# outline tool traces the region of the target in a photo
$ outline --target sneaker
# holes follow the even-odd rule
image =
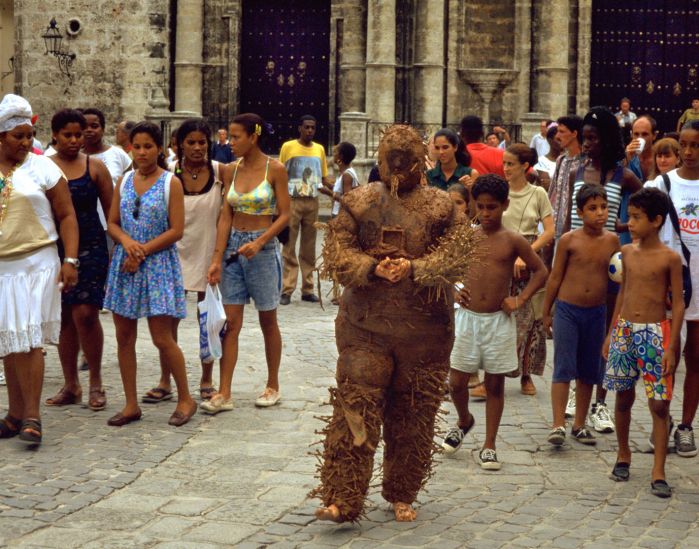
[[[79,370],[82,371],[88,371],[89,367],[87,359],[83,351],[80,355],[80,361]]]
[[[572,418],[575,416],[576,404],[576,398],[575,389],[571,387],[569,390],[569,397],[566,405],[565,412],[565,418]]]
[[[314,303],[319,303],[320,299],[314,294],[303,294],[301,298],[303,302],[304,301]]]
[[[6,385],[6,381],[4,371],[3,372],[0,368],[0,386],[4,386]]]
[[[460,427],[457,426],[450,429],[447,433],[443,440],[442,447],[446,454],[453,454],[461,447],[462,443],[467,431],[462,430]]]
[[[280,301],[280,305],[289,305],[291,301],[291,297],[290,294],[281,294]]]
[[[480,464],[482,469],[487,470],[500,470],[501,464],[497,459],[496,451],[489,448],[485,448],[480,451],[479,456]]]
[[[697,448],[695,443],[693,430],[691,426],[679,425],[674,434],[675,445],[677,454],[682,457],[693,457],[697,455]]]
[[[671,438],[673,429],[674,429],[674,424],[672,418],[672,416],[669,416],[668,440],[668,442]],[[654,451],[655,450],[653,438],[653,433],[651,432],[649,436],[649,440],[648,440],[650,448]]]
[[[216,394],[211,399],[201,402],[200,407],[204,412],[213,415],[223,411],[233,411],[234,405],[232,398],[226,399],[220,394]]]
[[[552,429],[547,439],[549,443],[555,446],[560,446],[564,443],[566,436],[566,432],[564,427],[557,427]]]
[[[281,398],[280,392],[271,388],[267,387],[258,397],[255,402],[255,406],[260,407],[270,407],[275,405],[280,402]]]
[[[600,433],[610,433],[614,432],[615,428],[611,415],[605,403],[603,402],[598,402],[593,408],[589,416],[589,421],[594,429],[596,431]]]
[[[574,428],[571,432],[572,437],[577,441],[583,444],[588,445],[595,445],[597,441],[594,435],[585,427],[582,427],[576,430]]]

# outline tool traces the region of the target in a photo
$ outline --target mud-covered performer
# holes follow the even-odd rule
[[[443,395],[453,338],[453,284],[465,280],[469,264],[474,261],[474,232],[457,211],[446,192],[419,184],[424,175],[425,148],[418,133],[408,126],[393,126],[386,130],[379,145],[380,181],[363,186],[342,197],[340,214],[328,224],[323,251],[323,275],[344,286],[336,323],[336,337],[339,354],[336,373],[337,387],[330,389],[333,412],[323,432],[325,438],[319,466],[320,486],[311,493],[324,501],[316,513],[319,520],[354,521],[361,517],[372,473],[374,455],[383,425],[384,455],[382,496],[391,503],[398,521],[413,521],[417,514],[411,505],[431,472],[435,418]]]

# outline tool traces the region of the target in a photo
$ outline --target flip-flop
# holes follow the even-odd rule
[[[213,395],[217,392],[215,387],[200,387],[200,396],[202,401],[209,400],[211,399]]]
[[[665,480],[656,480],[651,482],[651,493],[656,496],[662,498],[669,498],[672,494],[672,490]]]
[[[172,392],[160,387],[154,387],[144,394],[142,398],[142,402],[147,403],[157,403],[170,400],[174,397]]]
[[[614,467],[610,475],[611,479],[617,482],[621,482],[628,481],[630,476],[630,464],[625,462],[617,462]]]

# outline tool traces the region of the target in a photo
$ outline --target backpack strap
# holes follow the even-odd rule
[[[689,266],[690,262],[691,253],[685,244],[682,239],[677,211],[670,196],[671,182],[669,176],[666,174],[662,174],[662,176],[666,189],[670,206],[668,214],[674,230],[678,237],[686,264]]]

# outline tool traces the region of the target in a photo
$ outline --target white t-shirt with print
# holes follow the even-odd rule
[[[685,312],[685,320],[694,321],[699,321],[699,180],[688,180],[680,177],[675,169],[667,174],[671,182],[670,197],[677,211],[682,240],[691,253],[690,264],[690,269],[692,284],[692,296],[689,306]],[[659,233],[661,241],[680,255],[684,263],[679,239],[668,216]],[[662,176],[658,176],[655,180],[646,182],[644,187],[657,188],[668,193]]]

